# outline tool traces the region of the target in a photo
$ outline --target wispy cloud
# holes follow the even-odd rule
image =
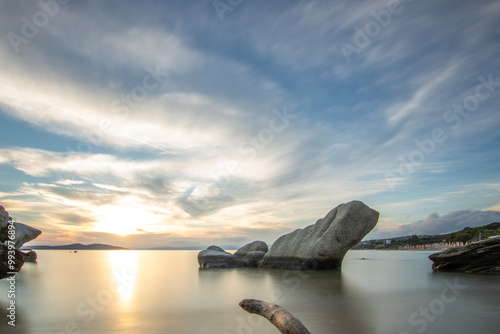
[[[466,227],[476,227],[491,223],[500,221],[500,211],[483,211],[461,210],[462,211],[451,212],[443,216],[440,216],[436,213],[430,215],[423,219],[410,224],[400,225],[397,232],[401,235],[406,235],[415,234],[419,235],[434,234],[439,234],[449,232],[453,232],[461,230]]]
[[[0,201],[29,222],[39,222],[49,242],[102,239],[136,246],[149,240],[160,247],[163,239],[183,243],[190,237],[199,244],[212,240],[227,243],[259,237],[269,243],[281,233],[310,224],[340,203],[359,198],[382,212],[380,230],[398,231],[398,226],[434,213],[454,212],[469,208],[474,211],[496,206],[498,190],[487,186],[498,184],[498,93],[494,93],[455,131],[443,118],[444,112],[473,92],[480,76],[492,75],[495,90],[500,77],[496,56],[500,50],[497,40],[499,6],[493,1],[466,3],[401,1],[401,7],[349,64],[338,43],[351,43],[357,31],[376,21],[374,14],[388,9],[387,1],[335,2],[299,1],[281,2],[249,1],[221,23],[210,3],[173,1],[142,6],[94,1],[68,3],[16,53],[8,39],[0,39],[0,92],[0,117],[6,123],[0,135]],[[396,190],[387,186],[386,172],[399,169],[399,156],[408,157],[435,128],[446,129],[448,137]],[[22,17],[41,9],[37,4],[19,1],[1,5],[2,35],[22,31]],[[118,221],[114,216],[127,220],[129,237],[111,234]],[[449,227],[443,219],[434,219],[436,226]]]

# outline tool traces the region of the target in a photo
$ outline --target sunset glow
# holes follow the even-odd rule
[[[282,234],[313,223],[339,204],[358,199],[381,213],[380,222],[366,238],[383,238],[400,235],[441,233],[500,220],[499,132],[500,74],[498,70],[500,5],[493,1],[445,5],[440,2],[397,2],[389,9],[387,1],[296,1],[286,2],[246,1],[230,10],[214,9],[212,1],[198,2],[175,1],[121,4],[116,2],[61,2],[54,15],[45,15],[44,2],[8,1],[1,4],[2,37],[0,46],[0,106],[0,202],[18,220],[43,230],[36,244],[109,242],[136,248],[206,246],[215,243],[238,246],[259,238],[270,244]],[[27,20],[48,16],[49,20],[27,39]]]
[[[104,232],[116,234],[121,236],[140,233],[145,231],[141,227],[143,222],[150,221],[155,218],[155,216],[136,208],[123,206],[104,206],[95,210],[97,218],[99,221],[95,227],[95,231],[100,232]]]

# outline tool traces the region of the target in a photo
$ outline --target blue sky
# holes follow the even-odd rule
[[[236,1],[46,1],[4,1],[0,2],[0,202],[16,219],[44,230],[36,244],[51,244],[104,242],[139,248],[167,246],[240,245],[258,239],[271,243],[283,233],[312,224],[337,205],[357,198],[382,213],[378,225],[366,238],[380,238],[408,234],[443,233],[500,220],[500,112],[500,3],[496,1]]]

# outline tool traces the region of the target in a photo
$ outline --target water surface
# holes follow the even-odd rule
[[[309,272],[246,268],[223,270],[199,270],[196,258],[197,251],[80,251],[76,254],[65,251],[39,251],[38,265],[27,263],[16,277],[16,327],[7,325],[8,288],[7,280],[0,281],[0,333],[216,333],[221,334],[278,333],[274,326],[261,317],[247,314],[237,305],[244,298],[262,299],[280,304],[301,320],[313,334],[328,333],[373,334],[404,333],[500,333],[500,277],[496,276],[433,273],[427,256],[433,252],[403,251],[350,251],[345,258],[342,271]]]

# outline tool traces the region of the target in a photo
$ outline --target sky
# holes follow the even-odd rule
[[[365,239],[451,232],[500,220],[500,1],[407,0],[371,1],[266,1],[258,0],[134,1],[2,0],[0,4],[0,202],[16,220],[43,230],[43,234],[31,244],[107,243],[133,248],[241,245],[259,239],[271,244],[281,235],[316,222],[337,205],[358,199],[381,213],[378,225]]]

